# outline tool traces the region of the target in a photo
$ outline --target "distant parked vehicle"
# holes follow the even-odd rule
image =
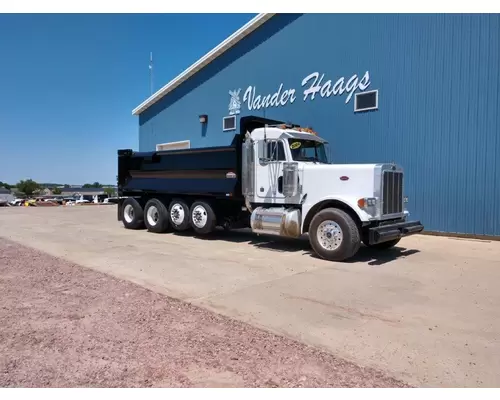
[[[11,207],[12,206],[21,206],[25,204],[23,203],[27,200],[21,198],[17,198],[10,202]]]

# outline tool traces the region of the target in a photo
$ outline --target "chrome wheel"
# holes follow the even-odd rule
[[[192,216],[192,221],[195,226],[200,229],[206,226],[208,218],[206,209],[203,206],[199,205],[193,209]]]
[[[171,208],[170,214],[172,222],[176,225],[181,225],[183,222],[185,218],[185,211],[182,205],[178,204],[174,204]]]
[[[159,218],[159,212],[156,206],[150,206],[147,211],[146,215],[148,223],[151,226],[156,226],[158,222]]]
[[[343,238],[343,233],[341,228],[336,222],[332,221],[326,220],[319,225],[317,229],[317,236],[320,246],[324,249],[329,251],[338,249],[342,242]]]
[[[124,218],[127,223],[132,223],[135,213],[134,214],[134,209],[131,204],[127,204],[124,208],[123,214]]]

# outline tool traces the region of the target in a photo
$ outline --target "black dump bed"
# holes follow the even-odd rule
[[[241,149],[234,146],[227,146],[152,152],[134,152],[130,150],[118,150],[118,188],[120,196],[131,196],[149,193],[196,195],[237,198],[241,197]]]

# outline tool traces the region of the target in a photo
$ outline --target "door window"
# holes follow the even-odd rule
[[[286,159],[284,147],[283,143],[280,139],[280,141],[269,141],[267,144],[267,151],[268,157],[270,161],[286,161]]]

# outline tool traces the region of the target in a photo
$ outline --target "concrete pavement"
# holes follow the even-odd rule
[[[0,235],[94,269],[108,273],[264,328],[328,350],[336,355],[366,366],[374,366],[414,385],[471,387],[500,386],[500,293],[497,288],[500,277],[500,243],[426,236],[415,236],[402,241],[399,248],[379,255],[363,247],[355,260],[348,263],[332,263],[311,257],[308,242],[260,237],[244,232],[222,232],[207,240],[173,234],[156,235],[143,231],[126,231],[117,220],[115,206],[83,207],[0,208]]]

